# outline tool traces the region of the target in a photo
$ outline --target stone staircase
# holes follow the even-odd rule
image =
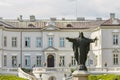
[[[24,72],[21,68],[18,68],[18,76],[29,80],[37,80],[35,76],[33,74],[31,70],[29,73],[27,72],[28,73]]]

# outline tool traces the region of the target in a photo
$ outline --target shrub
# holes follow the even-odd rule
[[[30,73],[31,71],[31,69],[22,68],[23,71],[27,73]]]
[[[69,69],[71,70],[71,74],[72,73],[76,70],[73,68]]]

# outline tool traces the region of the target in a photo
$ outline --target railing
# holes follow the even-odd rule
[[[33,73],[37,73],[50,72],[61,72],[65,71],[66,72],[70,72],[70,68],[63,68],[57,67],[59,68],[53,67],[55,68],[48,68],[40,67],[36,67],[34,68],[33,69]]]
[[[110,71],[120,71],[120,67],[105,67],[101,68],[100,66],[100,68],[92,67],[87,69],[90,71],[107,71],[105,70]]]
[[[13,74],[17,75],[18,71],[18,68],[0,68],[0,73],[3,74]]]
[[[95,74],[100,73],[113,73],[120,74],[120,67],[108,67],[98,68],[94,67],[96,68],[92,67],[90,68],[88,68],[88,70],[89,72],[94,74],[95,72]]]
[[[18,68],[18,76],[24,78],[31,80],[35,80],[37,79],[33,76],[26,73],[20,68]]]
[[[100,66],[100,68],[94,67],[89,67],[88,70],[90,73],[119,73],[120,75],[120,67],[105,67],[101,68]],[[52,72],[64,72],[62,71],[67,72],[71,72],[71,69],[70,71],[71,68],[65,68],[61,67],[63,68],[60,67],[56,68],[58,67],[50,68],[38,67],[34,67],[36,68],[33,68],[33,73],[39,73]]]
[[[72,76],[65,78],[65,80],[73,80],[72,77]]]

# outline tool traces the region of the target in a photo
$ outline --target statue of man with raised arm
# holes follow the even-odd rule
[[[73,43],[73,47],[74,55],[78,65],[80,65],[80,66],[79,70],[83,70],[87,71],[87,67],[86,67],[85,63],[87,59],[87,55],[90,49],[90,43],[94,42],[98,39],[97,38],[93,39],[91,39],[84,37],[83,32],[80,33],[78,38],[70,38],[68,37],[66,38],[68,41]]]

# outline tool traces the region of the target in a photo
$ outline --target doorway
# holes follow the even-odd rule
[[[54,56],[52,55],[48,55],[47,60],[47,67],[54,67]]]

